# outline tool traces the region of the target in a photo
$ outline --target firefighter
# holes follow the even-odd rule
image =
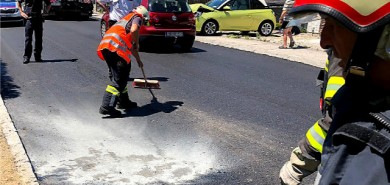
[[[43,3],[47,4],[46,12],[49,12],[51,5],[50,0],[18,0],[17,3],[18,8],[21,15],[25,20],[25,46],[23,58],[23,63],[25,64],[29,63],[32,53],[32,38],[33,32],[35,37],[34,57],[36,62],[41,62],[42,60],[41,56],[42,50],[43,25],[44,20],[42,16]],[[24,2],[24,8],[22,8],[22,2]]]
[[[298,143],[298,147],[294,148],[290,156],[290,160],[286,162],[280,170],[279,176],[282,185],[297,185],[301,183],[304,178],[317,171],[319,165],[321,160],[322,145],[332,120],[331,116],[332,112],[331,100],[333,96],[342,85],[344,85],[345,81],[342,75],[342,68],[338,65],[339,59],[335,57],[331,49],[327,51],[328,57],[325,67],[318,76],[318,81],[321,82],[320,87],[321,85],[320,107],[323,117],[315,122],[311,128],[306,133],[304,138]]]
[[[322,147],[321,163],[315,184],[382,184],[390,184],[390,176],[388,168],[390,157],[390,75],[388,71],[390,67],[390,1],[369,1],[351,0],[347,1],[335,0],[296,0],[294,5],[290,12],[295,21],[307,21],[313,18],[322,18],[326,20],[322,31],[320,44],[323,49],[332,48],[336,58],[340,58],[339,66],[343,67],[343,75],[345,83],[332,98],[333,118]]]
[[[113,117],[117,117],[121,115],[121,112],[115,108],[118,102],[118,109],[131,109],[137,107],[136,103],[131,101],[128,96],[127,84],[128,78],[131,68],[131,56],[134,56],[137,62],[139,67],[144,67],[138,52],[139,44],[139,29],[142,25],[143,19],[148,19],[149,15],[147,9],[143,6],[138,6],[135,10],[127,15],[110,28],[105,34],[100,43],[97,49],[98,56],[107,63],[109,70],[109,75],[111,82],[111,84],[107,86],[99,112],[104,115],[108,115]]]

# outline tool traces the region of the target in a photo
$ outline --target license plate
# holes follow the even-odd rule
[[[0,13],[0,17],[11,17],[13,15],[11,14],[6,14]]]
[[[183,37],[183,32],[166,32],[165,35],[165,37]]]

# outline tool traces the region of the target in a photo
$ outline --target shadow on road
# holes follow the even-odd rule
[[[47,60],[43,59],[42,62],[36,62],[35,60],[31,60],[30,63],[36,63],[34,64],[45,63],[50,63],[65,62],[77,62],[78,59],[59,59]]]
[[[21,88],[13,83],[13,79],[12,77],[8,75],[7,68],[7,64],[3,63],[2,59],[0,59],[1,75],[1,87],[0,85],[1,91],[1,95],[3,99],[11,99],[20,96],[20,91],[18,90]]]
[[[145,105],[141,107],[135,108],[126,112],[127,113],[122,116],[125,117],[143,117],[151,115],[157,113],[162,112],[166,113],[170,113],[174,111],[184,104],[180,101],[169,101],[162,103],[160,102],[156,99],[152,99],[150,104]]]
[[[105,119],[133,117],[143,117],[147,116],[161,112],[168,113],[170,113],[174,111],[184,104],[180,101],[168,101],[163,103],[159,102],[156,98],[153,98],[150,104],[146,104],[146,105],[129,110],[126,110],[125,113],[118,117],[106,116],[101,117]]]

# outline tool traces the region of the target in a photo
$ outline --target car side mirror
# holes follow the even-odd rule
[[[231,10],[230,6],[225,6],[222,8],[223,11],[227,11]]]

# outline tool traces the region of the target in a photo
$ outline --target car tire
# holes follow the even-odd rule
[[[180,44],[181,50],[186,52],[191,51],[191,47],[192,48],[194,43],[195,37],[189,37],[191,38],[184,39]]]
[[[107,26],[105,22],[103,21],[101,21],[100,31],[101,33],[101,37],[103,38],[105,33],[107,30]]]
[[[271,35],[274,28],[274,26],[272,22],[270,21],[263,21],[259,26],[258,30],[259,34],[263,36],[267,36]]]
[[[202,31],[201,31],[203,35],[212,36],[210,35],[215,35],[219,28],[218,23],[216,21],[212,20],[209,20],[205,22],[202,27]]]

